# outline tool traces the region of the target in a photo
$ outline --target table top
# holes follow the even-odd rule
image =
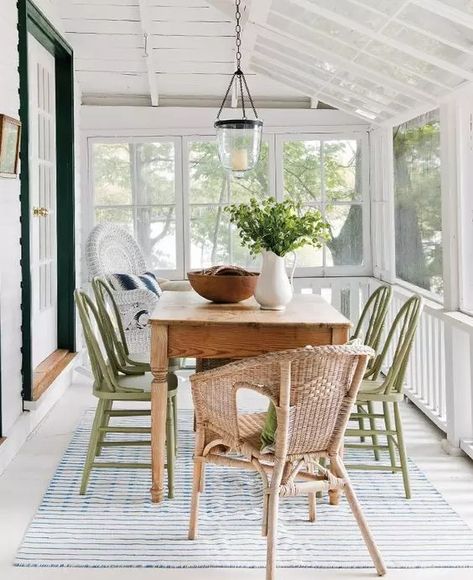
[[[236,304],[220,304],[212,303],[199,296],[195,291],[175,292],[169,291],[163,293],[150,318],[151,324],[158,325],[227,325],[310,326],[335,327],[352,327],[351,322],[333,307],[326,302],[319,294],[295,294],[291,302],[284,311],[261,310],[254,297]]]

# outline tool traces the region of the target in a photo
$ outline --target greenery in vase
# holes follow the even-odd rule
[[[330,230],[320,211],[316,209],[309,209],[303,212],[301,204],[289,198],[281,202],[277,202],[274,198],[270,197],[262,201],[252,198],[245,204],[235,204],[228,206],[226,210],[230,216],[230,221],[237,226],[243,246],[247,247],[253,256],[265,250],[270,251],[281,257],[306,245],[310,245],[316,248],[321,248],[326,241],[330,239]]]

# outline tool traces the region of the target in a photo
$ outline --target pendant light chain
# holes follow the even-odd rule
[[[249,91],[245,76],[241,69],[241,61],[242,57],[241,48],[242,41],[241,40],[241,13],[240,8],[241,4],[241,0],[235,0],[235,18],[236,22],[235,26],[236,64],[237,67],[232,76],[224,97],[217,115],[217,120],[219,120],[222,111],[228,98],[234,82],[237,82],[237,91],[239,88],[243,118],[243,119],[246,120],[245,91],[247,95],[252,109],[256,119],[258,119],[258,115],[253,100]]]
[[[236,0],[235,5],[235,10],[236,8],[235,15],[236,23],[235,27],[236,37],[235,44],[236,42],[236,56],[237,72],[241,72],[241,27],[240,22],[241,18],[241,14],[240,10],[241,0]]]

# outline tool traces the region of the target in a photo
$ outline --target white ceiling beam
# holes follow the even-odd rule
[[[299,82],[310,88],[311,92],[306,94],[331,94],[333,98],[338,99],[339,102],[345,102],[347,107],[350,104],[343,98],[351,99],[353,103],[354,108],[360,107],[367,111],[376,117],[385,112],[384,108],[378,104],[374,107],[364,99],[360,98],[349,91],[341,89],[337,87],[330,87],[331,91],[329,90],[320,91],[321,85],[317,84],[316,79],[308,78],[304,73],[285,63],[281,64],[279,60],[271,58],[266,55],[254,55],[255,62],[263,62],[263,65],[280,72],[289,78],[299,79]]]
[[[431,94],[427,92],[397,80],[379,70],[357,63],[350,62],[338,55],[325,49],[316,42],[316,35],[314,35],[314,40],[310,41],[297,37],[285,31],[267,25],[260,28],[261,34],[287,46],[290,49],[299,46],[299,51],[309,50],[311,54],[324,59],[346,73],[366,78],[366,77],[375,79],[380,83],[390,87],[393,90],[399,93],[410,97],[420,104],[424,102],[436,104]]]
[[[370,52],[367,48],[371,42],[371,38],[362,48],[354,52],[352,57],[349,58],[341,56],[346,62],[354,62],[357,57],[362,54],[365,54],[378,60],[393,64],[396,68],[403,68],[409,71],[415,78],[427,81],[429,83],[438,86],[443,92],[451,90],[451,86],[439,81],[436,76],[428,75],[419,72],[413,68],[409,64],[403,63],[402,66],[394,60],[386,57],[382,59],[374,52]],[[297,20],[289,17],[280,12],[275,11],[275,13],[289,22],[292,22],[312,32],[311,28]],[[353,50],[352,44],[350,42],[337,37],[336,42],[343,46]],[[334,38],[329,34],[325,34],[324,32],[318,31],[317,34],[326,38],[330,41],[334,42]]]
[[[314,14],[319,15],[348,28],[359,32],[367,36],[371,39],[387,45],[401,52],[449,72],[464,79],[473,80],[473,72],[453,64],[445,60],[405,44],[401,42],[386,36],[379,31],[374,31],[361,23],[313,3],[306,0],[293,0],[291,1]],[[428,1],[429,7],[432,0]]]
[[[273,0],[250,0],[250,5],[246,12],[246,22],[243,31],[243,44],[242,48],[243,52],[243,66],[246,68],[250,61],[256,42],[258,34],[258,30],[255,24],[266,25]]]
[[[145,52],[144,56],[146,64],[147,73],[151,102],[152,106],[159,106],[159,95],[157,79],[157,69],[155,63],[155,50],[153,50],[152,21],[148,0],[139,0],[139,11],[141,28],[143,33],[145,45]]]
[[[421,7],[437,15],[467,27],[473,30],[473,15],[461,10],[457,9],[438,0],[412,0],[412,3]]]
[[[255,54],[271,61],[274,66],[284,66],[299,75],[304,77],[310,82],[317,83],[318,87],[328,86],[327,79],[322,78],[317,75],[317,70],[314,66],[310,74],[302,69],[298,65],[299,61],[293,58],[273,47],[264,46],[262,51],[261,47],[256,49]],[[374,108],[395,114],[399,114],[407,106],[398,104],[401,109],[390,106],[396,101],[388,102],[366,96],[367,89],[363,93],[357,88],[353,89],[349,89],[339,85],[331,85],[333,90],[346,96],[351,96],[363,102],[365,107]]]
[[[289,85],[293,87],[295,90],[303,95],[307,95],[311,88],[300,83],[292,79],[291,75],[285,75],[279,71],[275,71],[270,67],[266,67],[263,65],[252,65],[255,71],[268,77],[280,83],[285,86]],[[340,110],[352,115],[363,118],[366,121],[376,124],[380,123],[386,120],[385,116],[380,117],[379,119],[373,120],[368,117],[356,112],[356,109],[341,101],[327,94],[322,95],[324,102],[333,106]]]

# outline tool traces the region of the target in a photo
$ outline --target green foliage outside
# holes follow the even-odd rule
[[[393,133],[395,206],[396,246],[396,275],[406,281],[440,295],[443,291],[442,266],[441,184],[440,161],[440,125],[438,117],[438,110],[398,127]]]
[[[137,238],[150,265],[157,269],[176,268],[176,225],[175,198],[182,193],[175,191],[174,143],[111,143],[95,144],[93,153],[95,200],[97,221],[112,221],[126,226]],[[301,205],[305,210],[315,206],[329,222],[328,264],[361,264],[363,259],[361,191],[361,152],[355,140],[324,141],[322,147],[318,141],[288,141],[283,145],[285,195]],[[230,223],[229,215],[223,209],[230,204],[248,203],[252,197],[260,201],[270,195],[268,143],[263,143],[260,160],[255,169],[241,179],[234,179],[222,170],[218,157],[215,141],[196,140],[189,143],[189,204],[191,259],[192,268],[230,262],[248,267],[255,266],[254,261],[247,249],[243,247],[236,227]],[[301,265],[322,265],[317,257],[322,252],[307,246],[299,251]],[[326,194],[322,200],[322,186]]]

